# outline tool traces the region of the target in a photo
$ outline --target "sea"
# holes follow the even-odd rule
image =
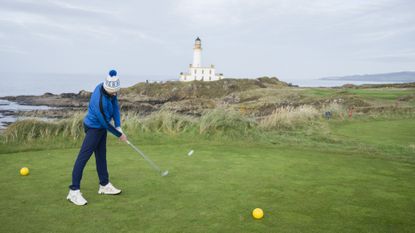
[[[93,91],[97,84],[104,81],[106,77],[105,75],[95,74],[62,74],[46,73],[42,74],[20,73],[0,73],[1,81],[2,85],[0,85],[0,97],[8,96],[29,95],[41,95],[45,93],[61,94],[62,93],[77,93],[82,90]],[[128,87],[140,82],[157,82],[177,79],[177,76],[171,75],[122,75],[121,73],[120,78],[122,87]]]
[[[77,93],[82,90],[93,91],[97,84],[105,80],[105,75],[95,74],[63,74],[45,73],[41,74],[21,73],[0,73],[1,80],[0,91],[0,97],[24,95],[41,95],[45,93],[59,94],[64,93]],[[13,113],[19,111],[27,111],[39,109],[48,109],[48,106],[34,106],[22,105],[6,100],[0,100],[0,130],[5,128],[9,124],[17,120]],[[303,87],[328,87],[341,86],[345,84],[354,84],[356,85],[372,83],[377,84],[391,83],[389,82],[357,81],[339,80],[304,79],[281,79],[282,81]],[[120,74],[121,85],[123,88],[132,86],[140,82],[161,82],[178,80],[178,75],[124,75]]]

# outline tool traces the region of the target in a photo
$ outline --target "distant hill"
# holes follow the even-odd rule
[[[371,74],[358,75],[342,76],[334,76],[321,78],[321,80],[336,80],[357,81],[361,81],[382,82],[415,82],[415,72],[407,71],[402,72],[389,73]]]
[[[122,94],[130,95],[135,98],[138,97],[148,99],[156,100],[160,102],[173,101],[196,98],[206,98],[210,99],[223,97],[233,93],[261,88],[280,88],[289,87],[288,83],[281,81],[275,77],[262,77],[255,79],[223,79],[218,81],[208,82],[197,81],[187,82],[173,81],[162,83],[139,83],[131,87],[122,90]]]

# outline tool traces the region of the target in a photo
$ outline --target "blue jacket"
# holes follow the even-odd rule
[[[95,89],[91,96],[88,109],[88,113],[84,119],[84,123],[87,127],[92,128],[105,128],[117,137],[119,137],[123,134],[115,128],[121,126],[120,119],[120,114],[117,96],[111,96],[105,91],[103,87],[103,83],[100,83]],[[110,123],[113,118],[115,127]]]

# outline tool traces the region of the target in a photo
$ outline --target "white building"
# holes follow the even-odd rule
[[[215,69],[214,65],[210,65],[209,67],[202,67],[201,58],[202,47],[201,46],[201,41],[198,37],[195,41],[195,43],[193,51],[193,63],[189,65],[189,72],[187,73],[180,73],[180,81],[196,81],[194,80],[203,81],[216,81],[224,78],[222,74],[215,73]]]

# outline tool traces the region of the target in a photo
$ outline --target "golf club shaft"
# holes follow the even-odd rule
[[[159,172],[161,172],[161,169],[150,159],[138,148],[131,143],[127,140],[127,144],[129,145],[143,157],[153,168]]]

